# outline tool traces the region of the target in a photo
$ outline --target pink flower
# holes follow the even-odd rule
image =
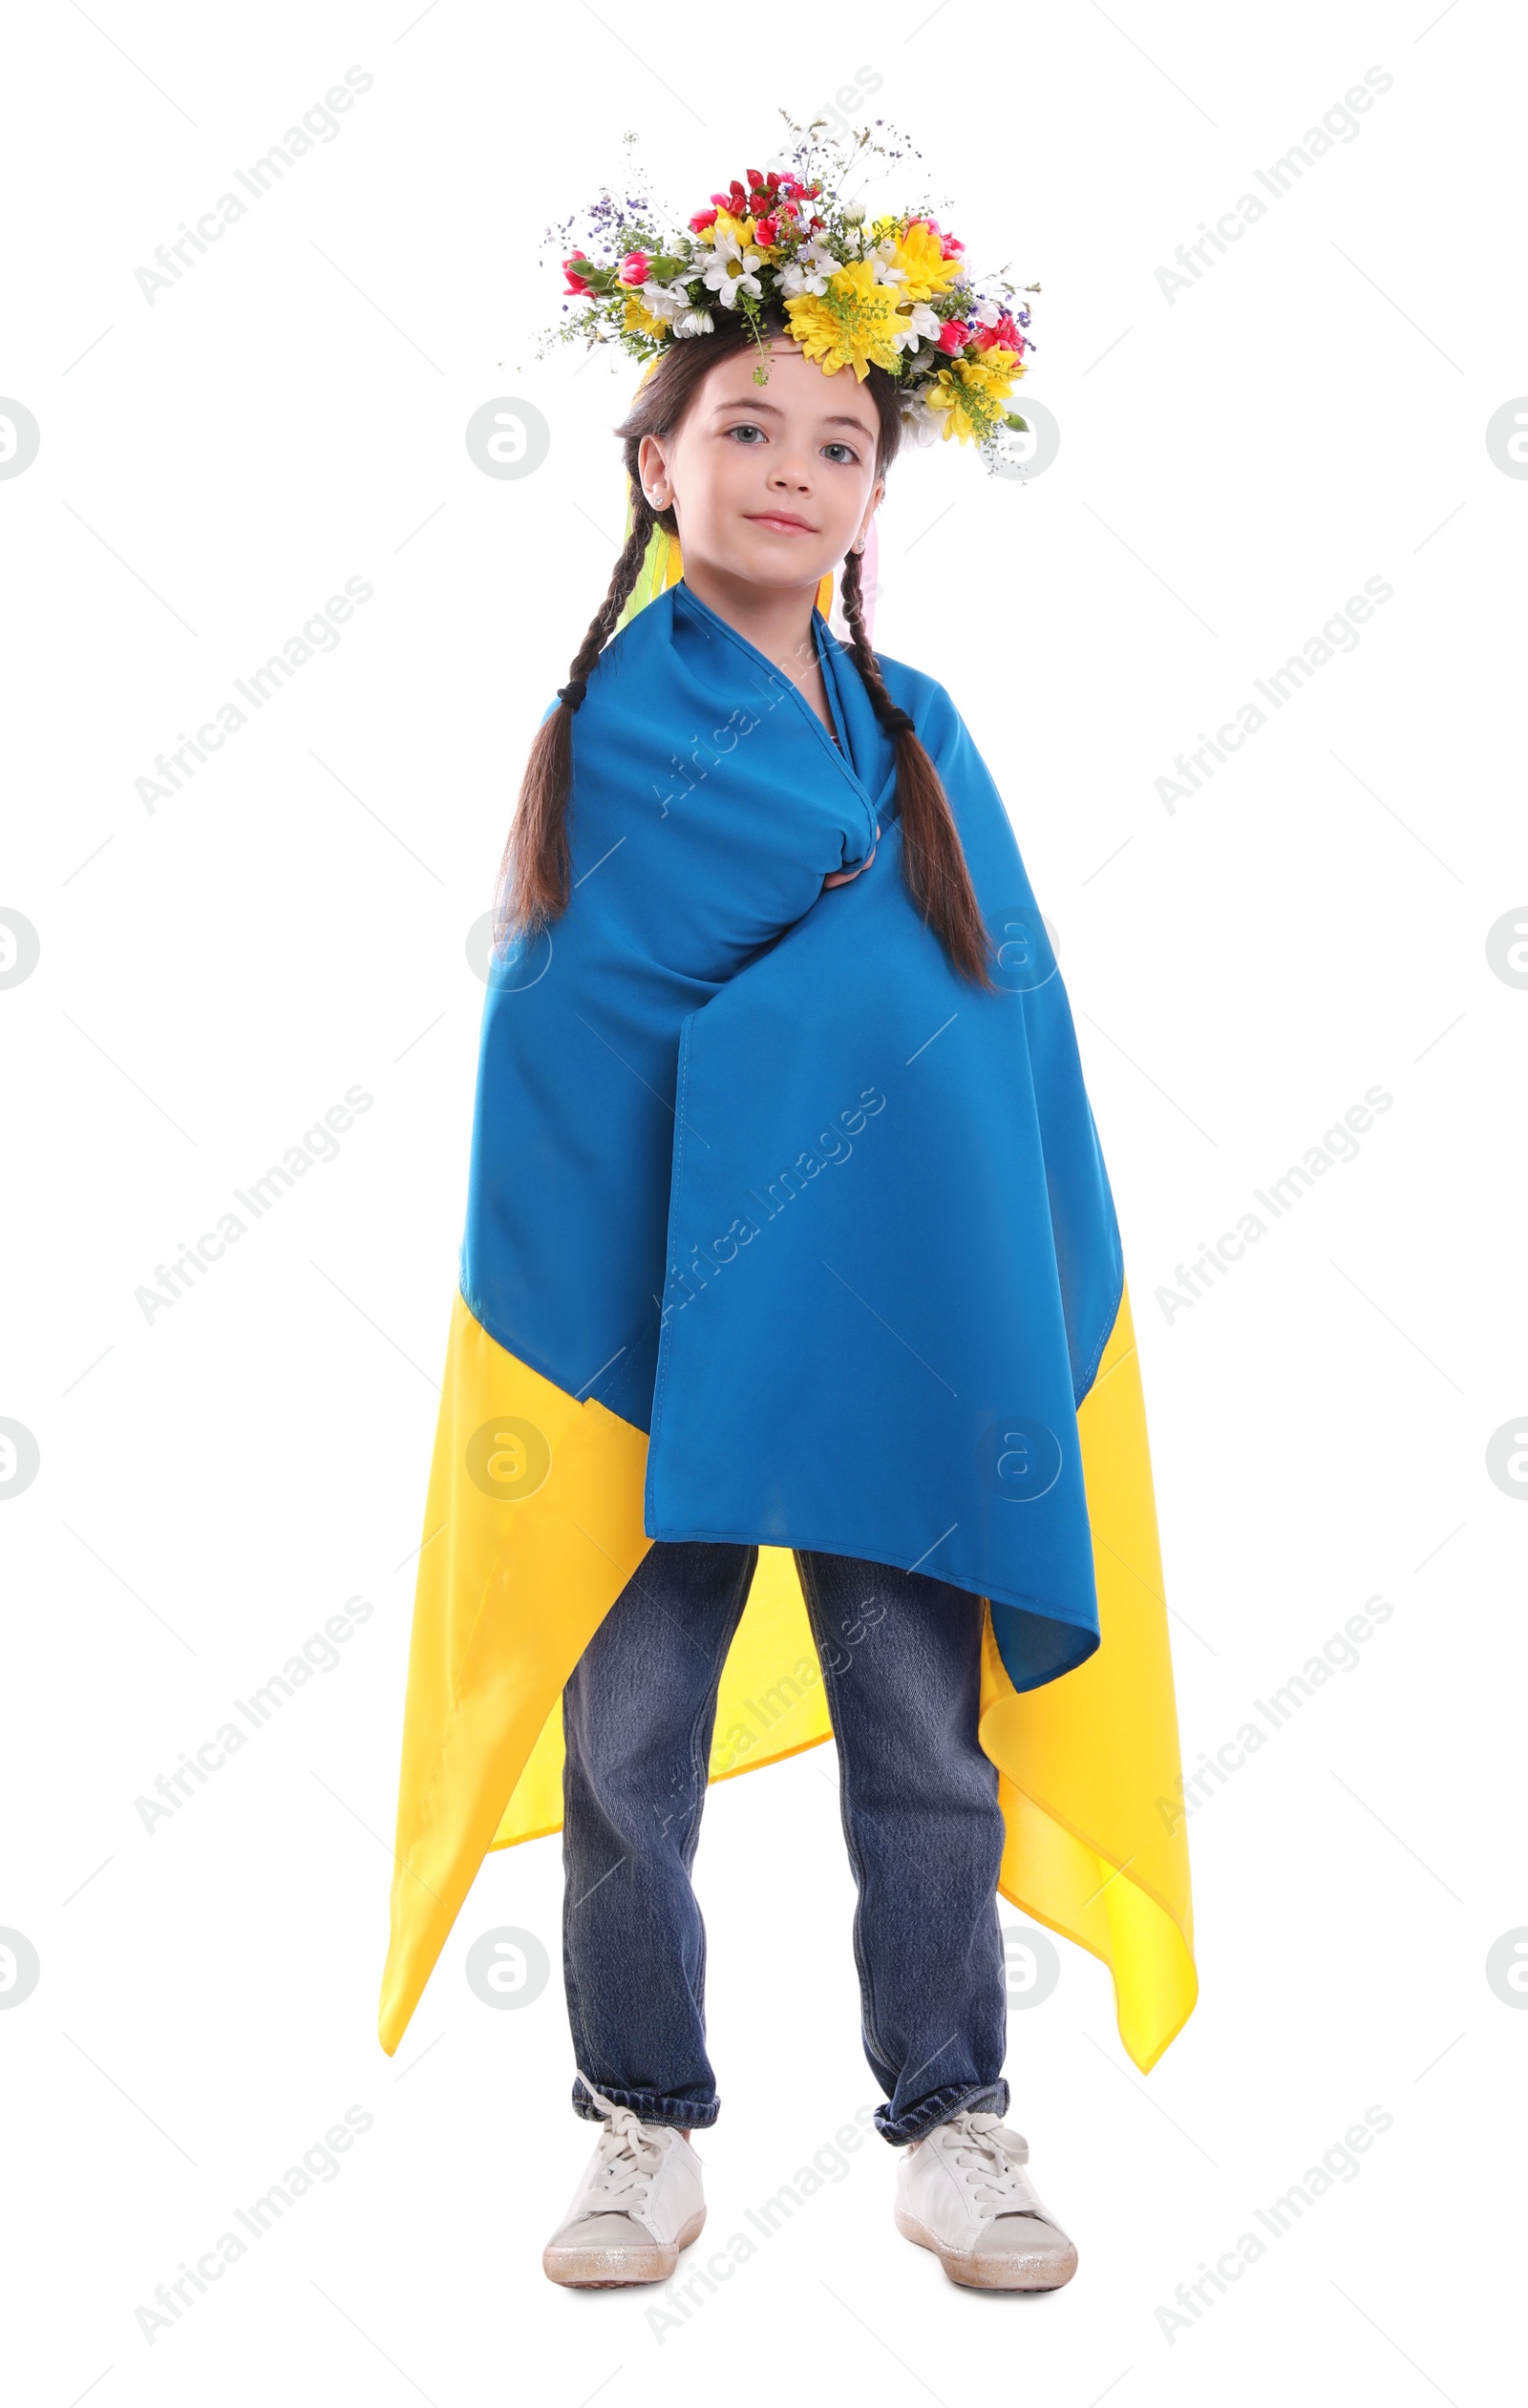
[[[717,214],[717,208],[713,206],[708,209],[698,212],[692,216],[689,222],[691,230],[697,233],[703,232],[714,223]]]
[[[942,351],[952,354],[962,351],[970,338],[970,327],[961,321],[951,320],[944,323],[941,329],[938,347]]]
[[[575,251],[568,260],[562,262],[566,279],[565,290],[583,293],[591,289],[584,279],[575,271],[574,262],[586,261],[586,255],[581,251]]]
[[[768,247],[772,247],[776,243],[778,237],[777,218],[774,217],[763,217],[755,220],[755,236],[758,243]]]
[[[619,272],[619,281],[626,285],[637,285],[647,280],[650,272],[647,255],[640,250],[634,250],[625,255]]]

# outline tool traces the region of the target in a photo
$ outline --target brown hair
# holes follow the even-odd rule
[[[626,419],[616,428],[631,490],[632,524],[605,597],[574,657],[558,707],[536,731],[499,870],[495,919],[496,945],[512,931],[533,932],[561,915],[569,900],[571,870],[566,811],[572,780],[572,723],[589,675],[609,640],[640,572],[655,524],[678,537],[672,504],[655,512],[641,484],[637,461],[642,437],[675,431],[710,368],[754,338],[741,315],[712,333],[672,341],[642,386]],[[839,591],[854,659],[878,718],[896,745],[896,783],[905,883],[924,921],[936,930],[959,973],[987,989],[994,985],[987,966],[990,948],[947,795],[910,716],[894,706],[863,628],[860,589],[860,556],[851,549],[843,563]],[[873,365],[864,383],[880,417],[877,475],[889,467],[902,444],[902,425],[895,379]]]

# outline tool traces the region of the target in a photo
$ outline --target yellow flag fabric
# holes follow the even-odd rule
[[[646,1435],[596,1402],[580,1403],[507,1351],[482,1328],[458,1292],[454,1302],[420,1556],[406,1694],[390,1942],[378,2028],[384,2050],[394,2053],[486,1853],[562,1827],[562,1688],[592,1634],[642,1561]],[[1177,1720],[1143,1400],[1127,1288],[1096,1376],[1078,1412],[1101,1633],[1099,1649],[1075,1670],[1021,1695],[1008,1679],[987,1617],[980,1722],[981,1743],[997,1767],[1007,1835],[999,1889],[1013,1905],[1097,1955],[1113,1973],[1120,2039],[1135,2065],[1148,2070],[1188,2018],[1197,1996],[1184,1824],[1163,1806],[1180,1794]],[[765,1546],[723,1673],[709,1774],[714,1782],[776,1761],[831,1736],[825,1694],[792,1552]]]

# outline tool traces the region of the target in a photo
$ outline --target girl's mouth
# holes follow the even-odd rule
[[[797,535],[817,532],[804,521],[786,514],[745,514],[751,522],[763,526],[772,531],[787,535]]]

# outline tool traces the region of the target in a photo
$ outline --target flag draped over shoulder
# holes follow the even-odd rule
[[[940,769],[996,956],[994,994],[962,981],[906,893],[893,754],[849,651],[813,616],[838,744],[795,684],[671,573],[658,563],[594,669],[573,724],[572,893],[565,915],[493,961],[484,1010],[459,1291],[454,1299],[410,1650],[382,2045],[394,2051],[486,1851],[560,1827],[562,1683],[654,1539],[756,1543],[758,1571],[722,1678],[710,1775],[727,1778],[828,1738],[831,1725],[792,1550],[821,1550],[926,1571],[987,1600],[981,1741],[996,1765],[1007,1831],[1002,1894],[1111,1966],[1123,2045],[1147,2069],[1184,2023],[1196,1997],[1186,1848],[1174,1694],[1142,1393],[1118,1230],[1061,976],[996,785],[946,689],[908,665],[882,659],[883,677]],[[824,891],[826,874],[870,862],[851,882]]]

